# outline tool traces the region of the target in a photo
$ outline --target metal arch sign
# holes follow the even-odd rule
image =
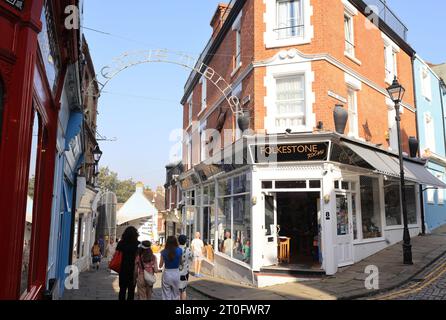
[[[170,51],[166,49],[152,49],[141,51],[124,53],[120,56],[113,59],[112,63],[102,68],[99,75],[104,79],[102,83],[96,78],[91,81],[88,87],[88,93],[90,94],[93,83],[95,82],[100,86],[99,93],[94,97],[99,97],[107,84],[116,76],[123,71],[137,65],[148,63],[165,63],[177,65],[194,71],[203,76],[215,86],[222,94],[228,103],[231,109],[234,114],[244,114],[240,109],[240,99],[236,96],[232,95],[233,89],[231,85],[220,75],[215,70],[191,56],[182,52]]]

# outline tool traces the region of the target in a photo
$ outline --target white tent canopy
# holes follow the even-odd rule
[[[158,211],[155,206],[144,194],[143,186],[142,184],[138,184],[135,192],[125,203],[117,213],[117,225],[121,225],[128,222],[144,218],[148,218],[157,219],[158,215]]]

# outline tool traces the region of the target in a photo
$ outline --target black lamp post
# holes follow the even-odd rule
[[[397,131],[399,151],[400,177],[400,189],[402,206],[403,220],[404,224],[403,245],[403,250],[404,264],[411,265],[413,264],[412,257],[412,251],[411,240],[409,231],[408,227],[407,206],[406,202],[405,181],[405,176],[401,134],[401,127],[400,104],[402,101],[405,93],[405,89],[400,85],[396,77],[395,78],[391,86],[387,88],[388,93],[395,104]]]
[[[95,163],[98,164],[102,156],[103,152],[100,150],[99,145],[96,145],[93,151],[93,155]]]

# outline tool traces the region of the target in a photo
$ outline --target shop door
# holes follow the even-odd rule
[[[343,267],[354,263],[353,256],[353,238],[352,217],[351,194],[338,194],[336,197],[337,240],[336,252],[338,264],[339,267]]]
[[[278,254],[277,231],[277,203],[275,195],[265,195],[265,218],[264,225],[265,243],[263,252],[264,266],[272,266],[278,264],[278,260],[277,256]]]

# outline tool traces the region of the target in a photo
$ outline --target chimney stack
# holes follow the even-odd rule
[[[222,27],[227,17],[230,10],[228,9],[229,5],[224,3],[220,3],[217,8],[215,13],[212,19],[210,24],[213,29],[213,33],[212,36],[214,39]]]

